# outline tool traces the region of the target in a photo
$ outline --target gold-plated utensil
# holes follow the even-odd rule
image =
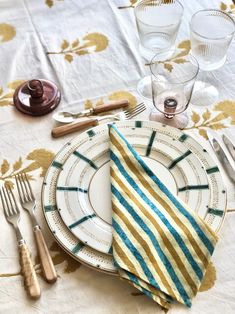
[[[36,201],[29,181],[25,173],[16,174],[15,178],[18,192],[21,205],[30,215],[32,223],[39,256],[43,272],[44,277],[48,283],[53,283],[57,280],[57,276],[55,268],[52,260],[47,246],[43,235],[40,227],[37,221],[35,214]]]
[[[53,117],[54,120],[61,123],[70,123],[74,122],[77,118],[94,115],[101,113],[126,107],[129,105],[129,101],[124,99],[125,100],[120,100],[109,102],[105,104],[92,108],[80,111],[81,112],[75,113],[67,111],[59,111],[54,114]]]
[[[51,133],[54,138],[57,138],[70,133],[81,130],[87,127],[92,126],[98,125],[99,122],[103,120],[126,120],[131,119],[145,110],[146,110],[146,107],[144,103],[140,103],[134,108],[123,111],[116,114],[101,116],[102,117],[97,117],[97,116],[93,119],[89,119],[85,121],[72,123],[68,125],[65,125],[53,128]]]
[[[5,216],[7,221],[12,224],[15,230],[19,249],[20,258],[20,262],[25,282],[25,287],[28,294],[31,298],[36,299],[40,298],[41,292],[37,276],[31,259],[29,250],[27,246],[19,228],[20,215],[20,211],[11,188],[6,188],[2,187],[0,191],[0,195]]]

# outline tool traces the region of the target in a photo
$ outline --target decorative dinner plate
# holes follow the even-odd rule
[[[111,199],[109,175],[109,145],[108,128],[106,124],[89,130],[83,133],[65,145],[55,158],[50,167],[44,181],[42,196],[45,216],[49,226],[58,242],[72,255],[88,265],[110,272],[115,272],[110,251],[112,239],[111,218]],[[171,191],[176,194],[195,211],[216,231],[220,228],[225,214],[226,200],[226,195],[219,170],[207,152],[192,138],[177,129],[153,122],[145,121],[126,121],[116,123],[118,128],[150,167]]]

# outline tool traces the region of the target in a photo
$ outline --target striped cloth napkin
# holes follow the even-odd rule
[[[217,240],[217,236],[203,220],[172,194],[150,169],[114,125],[109,125],[110,144],[111,174],[112,208],[113,212],[112,222],[113,228],[113,250],[114,262],[118,269],[121,278],[126,279],[137,288],[157,302],[163,309],[168,310],[175,300],[191,308],[191,300],[196,294],[200,286]]]

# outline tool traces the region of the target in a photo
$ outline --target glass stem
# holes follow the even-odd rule
[[[167,119],[171,119],[175,116],[174,115],[170,115],[165,113],[164,115]]]
[[[166,118],[171,119],[175,116],[174,115],[177,105],[177,103],[176,99],[172,98],[166,98],[164,102],[164,109],[165,113],[164,114]]]

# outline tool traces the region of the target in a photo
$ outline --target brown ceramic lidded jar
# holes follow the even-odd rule
[[[43,115],[48,113],[55,109],[58,105],[60,101],[61,94],[57,86],[52,82],[47,80],[41,79],[32,79],[20,85],[16,90],[13,97],[14,104],[18,110],[26,114],[37,116]]]

